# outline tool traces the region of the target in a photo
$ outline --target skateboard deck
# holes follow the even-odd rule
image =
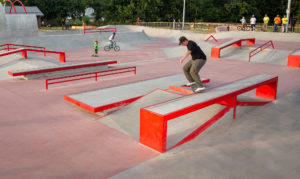
[[[197,85],[196,84],[192,84],[194,85],[191,85],[191,88],[194,93],[196,93],[195,90],[197,89]]]

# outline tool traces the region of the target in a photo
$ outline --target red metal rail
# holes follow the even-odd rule
[[[46,79],[45,82],[45,87],[47,91],[50,84],[54,84],[67,82],[74,81],[91,78],[95,78],[95,81],[98,81],[98,77],[100,77],[124,73],[133,72],[136,74],[136,68],[135,66],[133,67],[125,67],[113,69],[99,71],[97,72],[93,72],[81,74],[67,76],[54,78]],[[50,81],[54,81],[55,82],[48,82]],[[66,78],[71,78],[73,79],[68,79]],[[62,81],[56,81],[57,80],[61,80]],[[81,76],[86,76],[84,77],[80,77]],[[63,79],[67,79],[67,80],[62,80]],[[80,78],[76,78],[76,77],[78,77]]]
[[[5,50],[10,51],[8,50],[14,49],[18,49],[14,47],[20,47],[32,48],[36,48],[46,50],[46,48],[44,47],[33,46],[27,45],[13,44],[2,44],[4,45],[0,45],[0,47],[6,46],[5,47],[7,48],[4,48],[0,49],[0,51]],[[11,47],[12,45],[13,47]]]
[[[92,29],[86,29],[84,25],[84,34],[89,33],[100,33],[101,34],[103,32],[117,32],[117,28],[106,28]]]
[[[19,2],[22,6],[24,10],[25,14],[27,14],[26,8],[25,7],[23,3],[19,0],[15,0],[13,3],[13,5],[17,2]],[[10,8],[9,14],[11,14],[12,6]]]
[[[272,46],[274,50],[274,46],[272,41],[269,41],[267,42],[266,43],[262,45],[250,52],[249,53],[249,63],[251,58],[252,57],[258,53],[271,46]]]
[[[212,38],[216,41],[214,42],[218,42],[214,36],[212,35],[211,35],[204,41],[206,42],[211,38]]]
[[[4,45],[0,45],[0,49],[2,47],[6,47],[1,49],[0,50],[1,51],[5,50],[9,51],[9,52],[1,54],[0,55],[1,56],[9,55],[15,53],[19,53],[21,52],[23,57],[26,59],[27,59],[27,53],[28,51],[37,52],[43,52],[45,57],[46,55],[46,53],[55,53],[60,55],[60,62],[63,62],[63,64],[66,60],[65,56],[65,52],[55,51],[47,51],[45,47],[31,46],[27,45],[11,44],[2,44]],[[25,48],[15,51],[11,51],[9,50],[14,50],[19,49],[15,47],[23,47]]]
[[[15,9],[14,3],[13,3],[9,0],[4,0],[2,3],[4,6],[6,2],[9,2],[11,5],[12,8],[13,6],[15,14],[17,14],[16,7]],[[10,12],[9,14],[11,14],[11,9]]]

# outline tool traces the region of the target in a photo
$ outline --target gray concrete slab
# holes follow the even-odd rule
[[[160,78],[133,83],[128,84],[114,87],[107,88],[93,91],[70,95],[67,96],[75,100],[93,107],[97,107],[122,101],[136,97],[142,96],[158,88],[164,89],[168,89],[169,86],[175,84],[175,83],[179,85],[187,83],[186,82],[186,78],[182,75],[171,75],[173,76],[169,76]]]
[[[158,89],[146,95],[134,102],[109,115],[102,118],[98,121],[105,124],[112,128],[114,128],[134,138],[138,141],[139,141],[140,131],[140,108],[141,108],[162,102],[172,99],[174,99],[183,96],[178,94],[170,92],[165,91]]]
[[[261,74],[263,75],[258,75],[250,77],[245,79],[239,80],[223,86],[212,89],[204,93],[201,93],[188,96],[175,100],[149,107],[145,108],[148,110],[154,112],[158,114],[165,115],[181,109],[183,109],[196,104],[207,101],[232,92],[237,91],[246,87],[272,78],[273,76],[269,75],[265,75]]]
[[[229,41],[222,44],[220,44],[214,47],[216,48],[220,48],[226,46],[235,42],[239,40],[241,40],[236,38],[234,39],[233,39]]]
[[[294,52],[293,55],[300,55],[300,50],[298,50]]]
[[[224,117],[195,139],[187,143],[157,157],[112,177],[112,179],[125,178],[160,178],[164,179],[171,178],[203,178],[226,179],[238,178],[251,179],[255,178],[268,179],[279,179],[283,178],[298,179],[300,174],[300,132],[299,112],[300,104],[300,90],[298,90],[264,106],[254,107],[239,107],[237,111],[237,119],[232,121],[232,113],[227,113]]]

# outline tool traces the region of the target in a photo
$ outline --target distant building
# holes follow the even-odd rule
[[[37,18],[38,29],[39,28],[41,27],[41,17],[44,16],[44,15],[37,6],[25,6],[27,13],[28,14],[35,14]],[[17,13],[18,14],[25,14],[24,8],[21,6],[15,6]],[[11,7],[12,6],[5,6],[5,13],[8,14],[10,13],[10,8],[11,10],[11,15],[15,13],[13,8],[11,9]]]

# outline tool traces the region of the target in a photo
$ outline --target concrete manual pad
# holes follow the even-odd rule
[[[171,101],[154,106],[153,106],[146,108],[148,110],[156,113],[161,115],[165,115],[178,110],[186,108],[195,104],[203,102],[229,93],[246,87],[257,83],[258,82],[270,79],[273,77],[271,75],[267,75],[261,74],[237,81],[224,86],[218,87],[204,93],[202,93],[194,95],[187,96],[183,98],[176,100]]]
[[[174,84],[180,85],[186,83],[186,78],[182,75],[174,75],[170,76],[138,82],[119,86],[112,87],[98,90],[75,94],[66,97],[73,99],[72,100],[95,108],[102,106],[115,103],[129,99],[137,97],[142,96],[158,88],[164,89],[168,89],[170,84]]]
[[[130,104],[111,114],[100,119],[99,122],[103,123],[124,133],[131,136],[137,140],[138,141],[139,141],[140,133],[140,109],[147,106],[152,105],[169,100],[177,98],[183,96],[178,94],[158,89],[142,97],[136,101]]]
[[[300,55],[300,50],[298,50],[293,53],[291,54],[296,55]]]

